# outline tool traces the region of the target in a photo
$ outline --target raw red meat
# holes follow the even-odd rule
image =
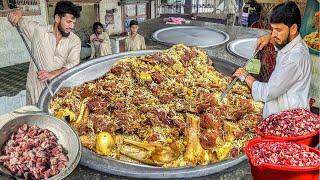
[[[307,146],[303,146],[296,144],[292,142],[262,142],[253,145],[251,149],[252,160],[254,164],[258,165],[266,163],[277,165],[287,166],[304,167],[315,167],[320,166],[320,158],[318,154],[309,151]]]
[[[301,109],[297,109],[285,111],[274,114],[271,115],[261,122],[258,126],[261,132],[267,135],[283,137],[290,137],[306,135],[320,130],[320,116],[312,113],[309,111],[305,109],[299,108]]]
[[[57,139],[53,133],[47,129],[41,129],[36,126],[29,126],[24,124],[16,131],[18,132],[13,133],[3,148],[3,154],[0,158],[0,163],[2,163],[4,167],[8,168],[9,171],[17,176],[22,177],[26,179],[46,179],[57,174],[66,167],[68,161],[68,157],[63,153],[63,149],[61,145],[57,143]]]

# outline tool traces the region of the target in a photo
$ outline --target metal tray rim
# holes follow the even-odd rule
[[[232,46],[240,42],[246,41],[250,41],[257,40],[257,38],[245,38],[243,39],[236,39],[232,41],[231,41],[227,44],[227,48],[228,52],[238,57],[244,58],[245,59],[249,59],[246,57],[241,55],[234,51],[232,47],[234,47]]]
[[[154,32],[151,37],[154,40],[162,44],[169,46],[175,45],[176,44],[166,42],[161,40],[158,38],[158,34],[163,31],[171,29],[186,28],[200,28],[207,29],[218,32],[224,35],[225,36],[225,40],[221,42],[210,45],[204,46],[196,46],[202,48],[206,48],[218,46],[224,44],[230,39],[229,35],[225,32],[217,29],[208,27],[194,26],[174,26],[172,27],[168,27],[160,29]]]
[[[168,168],[157,167],[148,165],[138,164],[117,160],[109,157],[102,157],[97,155],[93,152],[87,148],[83,147],[82,157],[80,161],[80,164],[90,168],[94,167],[94,169],[103,172],[121,176],[132,177],[136,178],[157,179],[164,179],[187,178],[192,178],[205,176],[217,173],[233,167],[237,165],[246,160],[247,160],[247,156],[244,154],[234,159],[230,159],[215,163],[206,165],[200,165],[193,167]],[[114,166],[108,166],[108,168],[104,168],[104,162],[107,161],[109,162],[107,163],[118,164],[122,166],[121,168]],[[87,157],[91,157],[96,155],[96,158],[101,159],[98,161],[94,161],[95,164],[93,166],[93,159]],[[132,168],[137,168],[136,170],[132,169],[126,168],[126,166],[132,166]]]

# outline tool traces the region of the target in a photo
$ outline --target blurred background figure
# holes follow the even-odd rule
[[[112,54],[111,47],[111,45],[108,31],[104,31],[103,26],[100,22],[95,22],[93,25],[93,31],[94,33],[90,36],[91,54],[90,59],[92,59],[108,55]]]

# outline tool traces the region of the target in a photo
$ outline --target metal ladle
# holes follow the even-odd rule
[[[226,90],[222,93],[220,97],[220,101],[224,101],[223,100],[231,89],[232,89],[233,86],[239,78],[237,77],[235,77],[231,83],[227,86]],[[243,67],[247,67],[246,66],[250,61],[251,59],[255,58],[255,57],[259,51],[258,49],[257,52],[256,50],[250,59],[248,59],[248,60]]]
[[[21,30],[19,26],[17,24],[16,28],[25,45],[31,57],[31,58],[37,69],[39,71],[41,70],[40,67],[32,53],[30,48],[27,43],[26,39],[25,39]],[[51,96],[52,98],[54,94],[53,93],[49,86],[47,81],[44,81],[45,85],[49,92]]]

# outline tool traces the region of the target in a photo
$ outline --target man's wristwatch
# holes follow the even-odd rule
[[[244,84],[246,79],[248,76],[248,74],[244,75],[246,76],[240,76],[240,78],[239,78],[242,83]]]

